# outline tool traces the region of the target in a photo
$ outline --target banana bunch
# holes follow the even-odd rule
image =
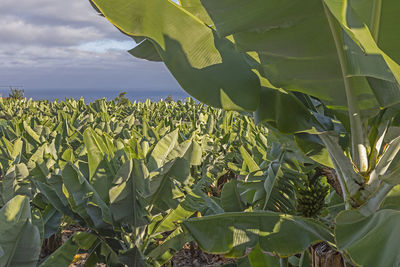
[[[296,193],[297,201],[296,210],[299,215],[307,217],[318,217],[325,206],[325,197],[327,196],[329,189],[329,185],[324,185],[321,181],[322,175],[320,169],[316,169],[309,173],[306,179],[304,179],[302,185],[297,188]]]

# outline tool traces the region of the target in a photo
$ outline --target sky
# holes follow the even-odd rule
[[[24,86],[25,93],[31,89],[48,89],[61,90],[84,89],[88,88],[101,90],[116,89],[123,91],[168,91],[181,92],[180,87],[162,63],[150,62],[132,57],[126,51],[132,48],[136,45],[132,39],[122,34],[110,23],[94,11],[88,0],[0,0],[0,86]]]

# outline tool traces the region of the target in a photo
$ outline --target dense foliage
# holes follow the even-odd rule
[[[83,99],[56,102],[9,99],[0,102],[0,204],[2,208],[0,214],[0,246],[2,250],[1,265],[10,266],[68,266],[80,250],[90,254],[85,266],[92,266],[100,261],[114,267],[126,264],[130,266],[159,266],[167,262],[185,243],[195,241],[202,247],[215,244],[187,232],[193,225],[210,226],[207,222],[184,221],[190,218],[226,214],[227,220],[218,219],[220,223],[227,223],[234,218],[233,212],[265,211],[250,217],[238,217],[243,223],[253,225],[263,217],[271,218],[257,227],[271,227],[279,221],[294,229],[300,221],[302,231],[297,233],[298,240],[286,248],[274,247],[271,256],[260,254],[256,251],[241,260],[242,264],[265,259],[277,263],[277,259],[273,255],[289,255],[302,252],[312,243],[322,240],[332,240],[328,211],[325,206],[336,194],[333,190],[326,200],[326,180],[315,174],[316,164],[296,152],[293,139],[272,132],[262,125],[256,126],[252,119],[239,113],[212,108],[189,99],[177,102],[137,103],[99,100],[86,105]],[[48,242],[69,224],[80,229],[50,256],[40,255]],[[313,214],[304,211],[303,192],[312,189],[318,206]],[[236,242],[234,246],[219,253],[229,253],[231,257],[243,257],[242,246]],[[322,211],[326,225],[310,219],[296,217],[301,215],[317,217]],[[278,233],[269,240],[279,240],[288,238]],[[310,225],[319,230],[310,231]]]
[[[295,137],[297,145],[311,158],[323,165],[336,169],[336,178],[346,209],[335,218],[335,239],[336,247],[350,265],[373,266],[398,266],[400,251],[395,244],[392,233],[400,223],[399,215],[398,185],[400,181],[400,138],[398,133],[400,108],[400,32],[397,26],[400,21],[400,2],[395,0],[181,0],[177,3],[164,0],[90,0],[94,8],[121,31],[140,43],[128,52],[136,57],[153,61],[162,61],[185,90],[202,102],[228,110],[253,111],[257,120]],[[268,254],[273,246],[263,239],[265,233],[259,229],[259,224],[247,225],[255,231],[242,233],[243,217],[234,217],[229,223],[221,224],[219,230],[227,238],[226,228],[238,229],[249,241],[246,248],[259,247]],[[193,225],[188,229],[193,234],[200,234],[213,243],[216,230],[199,226],[196,222],[226,220],[224,215],[214,217],[193,219]],[[216,253],[228,250],[233,242],[203,247],[207,251]],[[310,181],[304,194],[310,194],[316,185]],[[310,208],[308,215],[316,213]],[[301,203],[308,203],[305,197]]]

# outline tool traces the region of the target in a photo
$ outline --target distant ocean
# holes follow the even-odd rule
[[[136,90],[131,90],[127,89],[123,90],[93,89],[46,89],[39,89],[25,88],[24,93],[26,98],[31,98],[34,100],[42,100],[46,99],[52,101],[57,99],[61,101],[67,98],[79,99],[80,97],[84,98],[86,102],[92,102],[97,99],[106,98],[107,100],[111,100],[117,97],[122,92],[127,92],[126,97],[132,101],[140,101],[142,102],[149,98],[152,101],[159,101],[160,99],[164,99],[171,95],[174,100],[183,100],[190,96],[182,89],[179,91],[173,90],[153,91],[151,90],[143,91],[135,89]],[[7,97],[11,91],[6,88],[0,88],[0,93],[3,97]]]

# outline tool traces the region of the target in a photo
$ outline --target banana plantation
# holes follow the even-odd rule
[[[83,99],[58,102],[12,99],[0,100],[0,266],[72,266],[85,254],[83,266],[166,266],[311,267],[334,266],[396,267],[400,265],[400,62],[400,0],[181,0],[177,3],[167,0],[89,0],[93,10],[138,44],[126,54],[145,60],[163,62],[182,88],[200,102],[189,98],[185,101],[129,102],[100,100],[86,104]],[[184,250],[216,258],[220,261],[183,264],[176,260]]]
[[[293,252],[302,254],[291,258],[295,263],[301,259],[310,262],[310,255],[306,250],[310,244],[319,240],[333,240],[330,230],[332,215],[345,208],[335,190],[330,190],[322,166],[302,155],[297,149],[293,138],[270,131],[263,125],[257,125],[245,114],[208,107],[189,98],[184,102],[152,102],[123,104],[102,100],[86,105],[83,100],[59,102],[16,100],[1,101],[1,175],[0,186],[2,207],[0,221],[2,257],[1,266],[69,266],[82,250],[89,254],[85,266],[94,266],[101,262],[111,266],[160,266],[168,262],[186,243],[195,242],[205,249],[211,245],[212,249],[239,259],[237,265],[242,267],[261,260],[279,264],[278,255],[288,255]],[[234,219],[242,225],[236,234],[245,233],[249,228],[272,227],[262,223],[263,219],[281,221],[287,227],[297,229],[296,225],[300,222],[302,232],[296,233],[297,241],[283,232],[270,239],[290,244],[283,252],[279,247],[264,255],[259,247],[243,259],[243,244],[218,244],[215,240],[224,240],[231,235],[220,230],[229,230]],[[61,246],[44,257],[44,250],[50,250],[61,236],[63,230],[72,226],[78,230]],[[200,219],[217,220],[220,228],[213,222],[216,232],[201,236],[202,228],[209,229],[210,223]],[[321,218],[327,225],[308,218]]]

